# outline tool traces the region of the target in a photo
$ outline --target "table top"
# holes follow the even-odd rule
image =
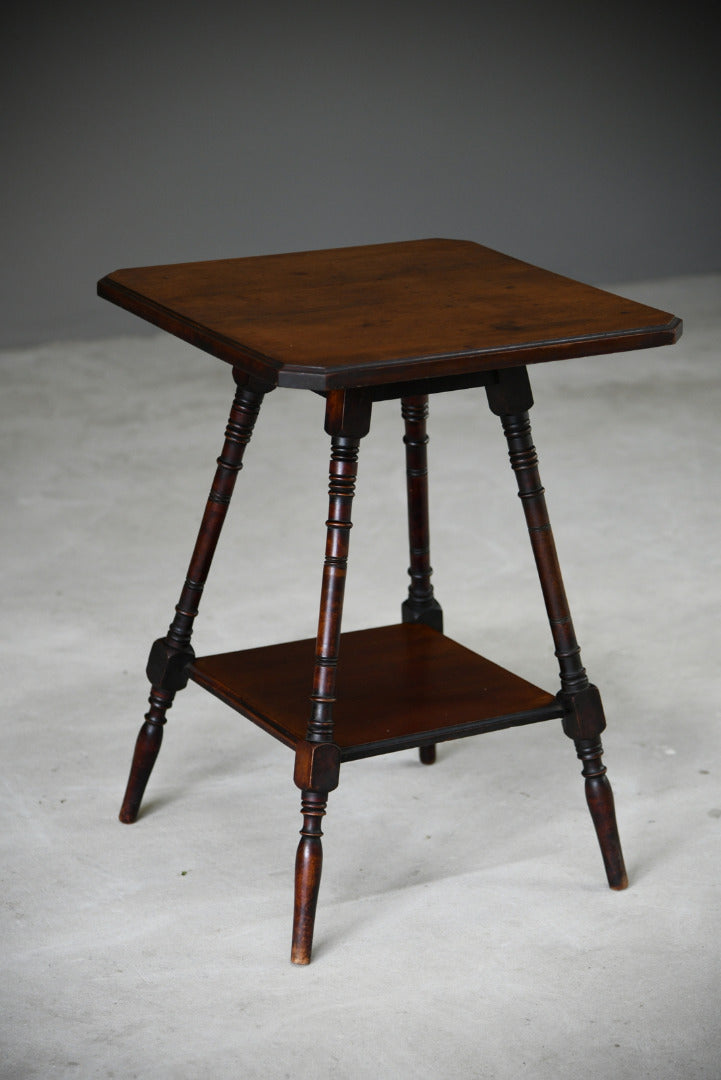
[[[270,388],[275,385],[324,390],[370,386],[477,373],[540,362],[672,344],[681,334],[682,322],[670,314],[522,262],[472,242],[442,239],[427,240],[117,270],[98,282],[99,295],[246,372]]]

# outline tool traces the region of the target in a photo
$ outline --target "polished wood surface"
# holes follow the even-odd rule
[[[166,712],[190,678],[294,750],[294,781],[301,793],[302,830],[296,859],[292,962],[310,962],[323,855],[321,826],[330,793],[338,786],[342,762],[417,747],[423,762],[433,762],[437,742],[558,718],[581,760],[587,800],[611,888],[624,889],[627,879],[600,736],[606,724],[600,695],[582,664],[554,544],[528,414],[532,401],[527,364],[669,344],[682,332],[679,318],[540,269],[470,242],[429,240],[364,247],[116,271],[98,283],[99,294],[232,365],[237,387],[224,444],[181,596],[168,632],[153,645],[148,664],[151,704],[137,742],[120,820],[134,821],[160,746]],[[525,516],[560,671],[560,689],[554,696],[446,637],[431,581],[426,422],[429,394],[484,385],[491,410],[500,418]],[[317,390],[326,397],[325,431],[331,436],[328,520],[317,638],[195,658],[190,635],[243,455],[264,393],[277,385]],[[405,439],[411,584],[399,625],[342,633],[341,626],[352,508],[360,443],[369,430],[374,401],[400,397]]]
[[[590,683],[584,666],[569,607],[540,475],[538,457],[533,441],[528,410],[533,402],[529,378],[525,367],[501,373],[496,383],[486,386],[490,409],[499,416],[508,445],[510,463],[516,478],[558,662],[561,688],[557,698],[563,706],[563,729],[574,740],[579,758],[584,762],[585,789],[587,801],[598,839],[610,888],[624,890],[628,882],[616,821],[613,794],[602,759],[603,749],[600,735],[607,725],[598,689]]]
[[[225,431],[225,437],[186,577],[173,619],[164,638],[157,639],[151,648],[146,673],[151,684],[150,705],[136,741],[130,772],[119,816],[123,823],[130,824],[136,821],[144,793],[160,749],[168,711],[172,706],[176,693],[188,684],[187,665],[195,657],[191,642],[194,622],[239,472],[242,468],[245,450],[251,438],[263,396],[248,389],[246,375],[235,370],[236,391]]]
[[[434,239],[387,244],[118,270],[99,281],[98,292],[103,297],[221,359],[242,368],[268,388],[280,385],[320,390],[343,387],[385,385],[408,380],[457,375],[578,356],[644,348],[674,342],[680,333],[681,322],[670,314],[575,281],[467,241]]]
[[[427,446],[429,439],[427,432],[428,404],[428,394],[415,397],[405,397],[401,399],[401,412],[405,427],[404,442],[406,454],[406,473],[409,547],[409,569],[410,583],[407,597],[402,604],[402,622],[421,622],[439,631],[443,631],[443,613],[440,605],[434,596],[434,589],[431,582],[429,492]]]
[[[305,964],[310,962],[313,938],[314,916],[322,868],[321,820],[324,815],[329,791],[337,787],[340,759],[337,746],[333,745],[334,709],[337,693],[337,672],[344,598],[360,440],[369,431],[372,403],[367,395],[331,391],[326,398],[325,430],[331,435],[326,543],[314,660],[310,717],[306,725],[305,740],[296,747],[294,781],[301,790],[301,811],[303,819],[296,859],[294,916],[291,952],[292,963]]]
[[[429,409],[428,394],[401,397],[401,412],[405,426],[404,442],[406,453],[406,471],[409,547],[409,575],[411,579],[408,594],[402,605],[402,621],[406,623],[420,622],[442,632],[443,628],[443,611],[434,594],[434,589],[431,583],[429,493],[427,447],[428,442],[427,423]],[[429,744],[419,747],[419,756],[422,763],[428,765],[434,764],[436,759],[436,745]]]
[[[387,627],[343,633],[340,644],[333,740],[339,747],[345,761],[561,716],[563,712],[555,697],[423,624],[400,624]],[[189,668],[189,677],[292,748],[305,739],[310,673],[313,669],[314,639],[198,658]]]

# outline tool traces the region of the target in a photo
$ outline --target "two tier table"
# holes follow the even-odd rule
[[[528,415],[533,402],[527,368],[531,364],[671,344],[681,335],[681,321],[672,315],[546,271],[471,242],[433,239],[329,250],[118,270],[99,281],[99,295],[230,365],[236,386],[224,441],[186,579],[168,633],[153,644],[149,656],[150,704],[138,737],[120,819],[134,822],[160,746],[168,708],[190,678],[290,748],[294,755],[294,780],[301,793],[302,826],[295,867],[295,905],[291,958],[295,964],[309,963],[322,863],[321,822],[343,762],[418,747],[422,763],[433,764],[437,742],[558,718],[575,745],[610,887],[622,890],[627,882],[600,736],[606,726],[600,696],[582,665],[549,522]],[[442,612],[431,583],[426,442],[429,394],[484,386],[491,411],[500,418],[527,523],[560,671],[560,689],[553,695],[444,636]],[[278,387],[316,392],[325,398],[325,429],[330,437],[329,506],[317,638],[197,658],[191,645],[193,625],[234,486],[264,395]],[[340,633],[359,447],[370,428],[373,403],[400,398],[405,442],[411,580],[398,625]]]

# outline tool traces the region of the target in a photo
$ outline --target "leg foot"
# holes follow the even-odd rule
[[[302,796],[303,827],[296,857],[295,872],[295,901],[291,958],[292,964],[305,965],[310,964],[316,909],[323,861],[321,820],[325,813],[327,798],[325,794],[306,791]]]
[[[119,817],[121,823],[134,823],[137,818],[142,798],[161,746],[165,721],[165,713],[172,704],[174,693],[152,690],[150,697],[150,709],[146,716],[137,738],[129,777]]]
[[[586,798],[598,839],[609,885],[614,890],[623,890],[628,886],[628,880],[617,827],[613,794],[602,759],[603,748],[600,739],[593,740],[576,740],[577,755],[583,764],[582,774],[585,778],[585,788]]]
[[[435,743],[427,746],[423,746],[419,748],[419,758],[422,764],[427,765],[431,765],[435,763],[436,759],[436,748]]]

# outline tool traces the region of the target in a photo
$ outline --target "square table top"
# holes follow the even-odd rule
[[[529,264],[469,241],[430,239],[385,244],[117,270],[98,282],[99,295],[244,371],[269,388],[278,385],[323,391],[472,374],[540,362],[670,344],[680,337],[682,322],[672,315]]]

